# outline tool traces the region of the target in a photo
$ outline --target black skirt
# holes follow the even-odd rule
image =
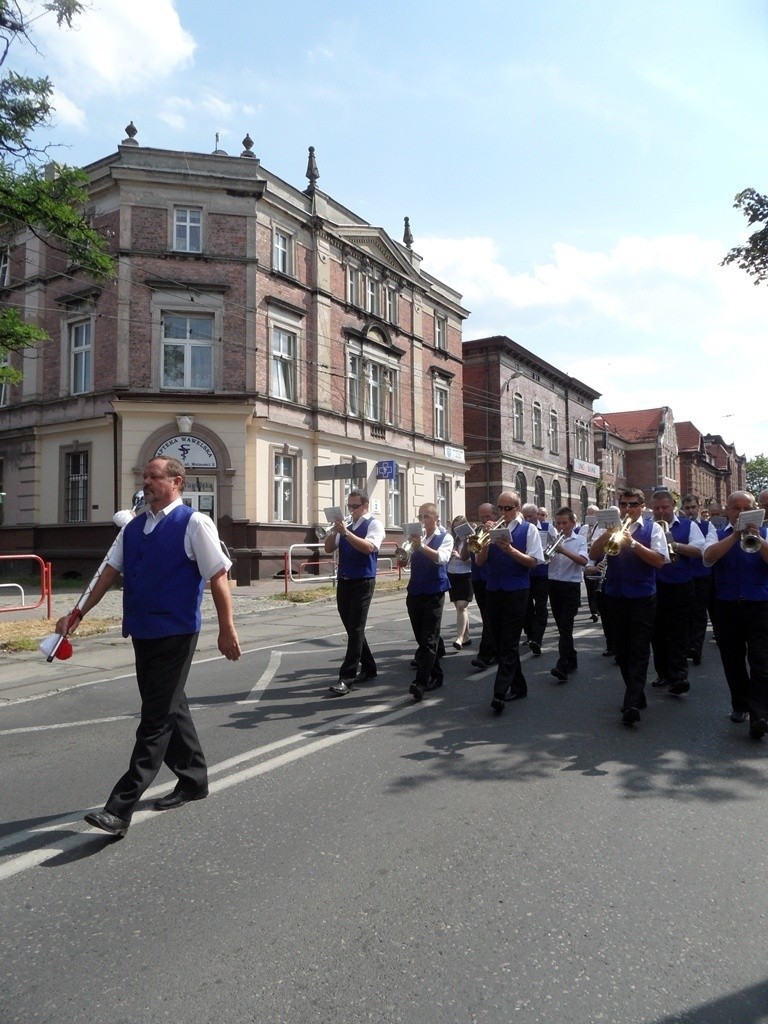
[[[472,602],[473,598],[472,578],[470,573],[454,574],[448,572],[449,588],[449,597],[452,604],[458,601]]]

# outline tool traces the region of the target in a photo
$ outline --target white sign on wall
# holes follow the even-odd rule
[[[178,435],[169,439],[160,446],[156,452],[156,457],[174,458],[180,461],[185,467],[192,468],[214,469],[218,467],[215,455],[211,448],[201,439],[191,435]]]

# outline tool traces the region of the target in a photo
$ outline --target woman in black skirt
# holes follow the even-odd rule
[[[460,540],[456,535],[456,527],[467,522],[466,516],[458,516],[453,519],[451,526],[454,539],[454,547],[447,568],[449,584],[449,596],[456,609],[456,622],[457,634],[452,646],[459,651],[465,646],[470,646],[468,606],[473,597],[470,554],[465,540]]]

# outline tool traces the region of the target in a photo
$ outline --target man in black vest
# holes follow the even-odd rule
[[[165,762],[179,779],[173,793],[154,802],[155,810],[171,809],[208,796],[207,765],[188,707],[184,689],[199,634],[201,603],[205,580],[209,581],[219,625],[218,649],[229,661],[240,658],[240,647],[233,620],[231,598],[227,577],[231,562],[223,553],[213,519],[184,505],[182,498],[185,481],[185,467],[176,460],[157,456],[144,468],[143,489],[149,511],[126,525],[111,551],[110,558],[83,606],[57,621],[57,632],[62,636],[75,630],[81,618],[96,606],[121,573],[124,577],[123,604],[123,633],[132,637],[141,702],[141,718],[128,769],[113,789],[103,810],[86,814],[86,822],[112,835],[122,837],[127,832],[135,806]]]
[[[332,532],[325,538],[324,547],[326,554],[338,549],[338,562],[336,594],[338,611],[348,637],[346,653],[340,669],[338,681],[329,687],[330,693],[335,696],[347,694],[353,686],[377,677],[377,666],[365,636],[365,628],[376,581],[378,551],[385,537],[383,525],[369,514],[369,498],[366,492],[354,487],[349,494],[347,504],[351,517],[351,523],[337,518]]]

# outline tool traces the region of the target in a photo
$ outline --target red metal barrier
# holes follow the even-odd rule
[[[33,610],[40,607],[43,603],[47,601],[47,616],[49,620],[52,616],[52,567],[50,562],[46,562],[37,555],[16,555],[0,555],[0,561],[13,561],[32,560],[39,564],[40,572],[40,598],[33,604],[27,604],[24,598],[24,591],[20,584],[5,584],[0,581],[0,587],[18,587],[22,595],[23,604],[4,607],[0,606],[0,613]]]

